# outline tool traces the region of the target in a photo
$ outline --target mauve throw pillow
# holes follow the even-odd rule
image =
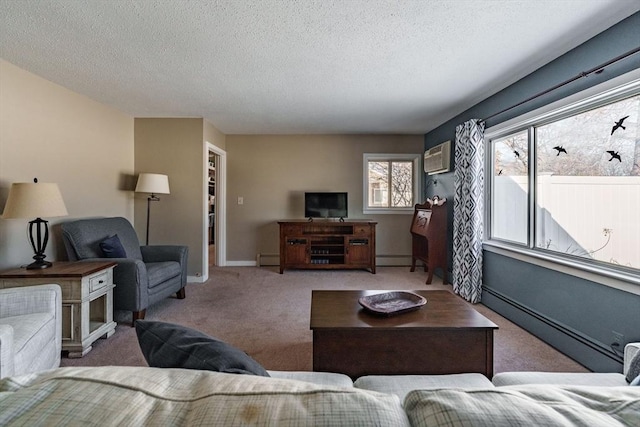
[[[117,234],[107,238],[98,244],[106,258],[126,258],[126,253],[119,238]]]
[[[640,351],[635,354],[635,356],[631,359],[630,363],[629,368],[626,375],[626,380],[630,383],[639,376],[640,376]]]
[[[191,328],[165,322],[138,320],[135,324],[138,341],[143,354],[149,366],[163,368],[181,368],[263,376],[269,376],[266,370],[257,362],[244,352],[224,342]]]

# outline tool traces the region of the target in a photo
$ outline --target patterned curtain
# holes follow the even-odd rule
[[[455,169],[454,182],[455,188],[453,212],[453,260],[452,271],[454,292],[458,294],[471,303],[478,303],[481,298],[482,274],[482,251],[484,203],[484,123],[477,120],[470,120],[456,127],[455,158]]]

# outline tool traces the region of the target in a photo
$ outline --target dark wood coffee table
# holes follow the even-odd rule
[[[313,370],[344,373],[354,379],[364,375],[480,373],[491,379],[493,375],[493,333],[498,327],[457,296],[447,291],[410,291],[427,298],[427,304],[418,310],[388,317],[372,314],[361,307],[357,300],[362,296],[385,292],[379,291],[312,291],[311,316],[310,327],[313,332]]]

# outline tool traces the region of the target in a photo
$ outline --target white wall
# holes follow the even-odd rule
[[[35,176],[42,182],[55,182],[59,186],[69,213],[68,217],[49,219],[52,235],[46,252],[48,261],[66,259],[57,224],[74,218],[105,216],[121,216],[133,220],[134,125],[133,118],[26,71],[0,59],[0,208],[3,210],[12,182],[31,182]],[[12,268],[30,263],[33,253],[25,232],[29,219],[0,219],[0,268]]]
[[[304,218],[303,196],[305,191],[345,191],[349,193],[349,219],[371,219],[378,222],[376,241],[378,261],[381,266],[395,263],[399,260],[388,256],[406,255],[399,261],[403,266],[410,262],[411,248],[411,235],[409,231],[413,211],[404,214],[376,215],[363,215],[363,153],[423,153],[423,137],[419,135],[226,135],[226,151],[228,155],[227,194],[227,253],[229,262],[254,262],[258,254],[269,256],[268,263],[272,264],[279,261],[271,255],[279,253],[279,237],[278,220]],[[238,205],[238,197],[243,197],[243,205]]]

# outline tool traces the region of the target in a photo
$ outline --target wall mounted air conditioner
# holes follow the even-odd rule
[[[424,155],[424,172],[431,175],[450,171],[450,149],[451,141],[446,141],[426,151]]]

